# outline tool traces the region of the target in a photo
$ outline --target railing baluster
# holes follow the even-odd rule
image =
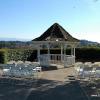
[[[66,55],[54,54],[50,54],[50,59],[48,58],[48,54],[42,54],[44,55],[40,55],[40,64],[44,64],[42,65],[49,64],[56,64],[54,63],[58,64],[56,63],[61,64],[65,64],[63,65],[67,66],[70,65],[68,66],[73,65],[74,65],[75,61],[75,57],[71,55]],[[61,55],[63,59],[62,58],[63,62],[62,63],[61,59]]]

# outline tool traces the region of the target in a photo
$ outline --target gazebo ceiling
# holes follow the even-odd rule
[[[61,26],[57,23],[54,23],[51,27],[44,32],[41,36],[32,40],[33,41],[61,41],[74,42],[79,42],[79,40],[73,37]]]

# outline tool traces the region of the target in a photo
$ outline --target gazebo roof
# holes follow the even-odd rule
[[[41,36],[32,40],[33,41],[62,41],[75,42],[79,42],[79,40],[73,37],[61,26],[57,23],[54,23],[51,27],[44,32]]]

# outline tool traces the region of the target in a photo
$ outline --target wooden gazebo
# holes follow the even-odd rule
[[[75,38],[74,38],[61,26],[57,23],[54,24],[46,31],[39,37],[32,40],[33,41],[33,45],[36,49],[37,47],[37,53],[38,57],[37,55],[38,62],[39,62],[41,66],[51,66],[51,64],[61,64],[65,66],[63,67],[68,67],[74,65],[75,63],[75,49],[77,45],[79,42],[79,40]],[[61,49],[61,54],[52,54],[50,53],[50,49],[53,48],[54,45],[59,45],[59,46]],[[40,50],[44,48],[45,46],[48,50],[48,53],[46,54],[40,54]],[[70,47],[71,49],[71,54],[69,55],[67,55],[65,49],[66,51],[67,47]]]

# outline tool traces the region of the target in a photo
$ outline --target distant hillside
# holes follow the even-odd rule
[[[19,38],[21,39],[17,38],[6,38],[0,37],[0,41],[30,41],[29,39],[25,39]]]
[[[100,47],[100,43],[91,41],[85,40],[80,40],[79,48],[80,47],[85,47],[83,46],[90,47]]]
[[[0,41],[0,48],[12,48],[10,49],[17,48],[31,48],[32,46],[32,42],[30,41],[25,41],[27,42],[23,41]]]
[[[16,38],[13,42],[13,39],[9,41],[9,39],[4,40],[6,41],[0,41],[0,48],[33,48],[32,44],[33,46],[32,41],[17,41]],[[80,45],[79,43],[78,47],[100,47],[100,43],[90,41],[86,40],[80,40]],[[7,42],[7,40],[8,40],[8,41]]]

